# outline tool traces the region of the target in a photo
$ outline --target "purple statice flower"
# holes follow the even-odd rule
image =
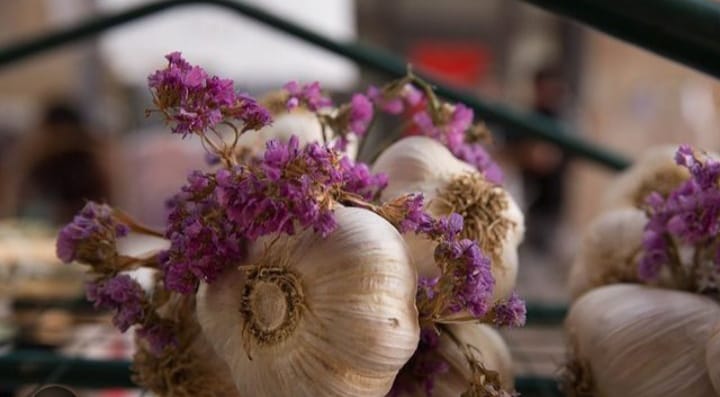
[[[677,164],[685,167],[689,170],[691,178],[664,197],[657,193],[651,193],[646,199],[649,218],[645,228],[643,239],[643,250],[638,269],[638,277],[644,281],[649,281],[657,278],[663,266],[672,264],[670,252],[677,243],[693,246],[699,250],[714,243],[720,231],[720,189],[717,184],[720,173],[720,162],[710,159],[700,160],[689,146],[683,145],[677,150],[675,158]]]
[[[452,241],[462,232],[464,225],[464,219],[459,213],[451,213],[449,216],[438,218],[432,231],[435,238],[440,238],[446,241]]]
[[[203,134],[225,120],[230,121],[235,120],[243,122],[243,130],[262,128],[270,122],[269,112],[263,108],[253,99],[245,95],[235,93],[232,80],[209,75],[200,67],[191,65],[183,59],[179,52],[174,52],[166,56],[169,65],[164,69],[156,71],[148,77],[148,84],[153,94],[154,103],[157,109],[165,115],[167,121],[171,123],[173,132],[185,136],[190,133]]]
[[[373,106],[369,99],[364,95],[355,93],[352,97],[350,104],[349,124],[349,128],[353,133],[359,137],[363,137],[373,117]]]
[[[434,120],[427,109],[418,112],[413,115],[413,121],[420,134],[434,139],[442,143],[452,152],[454,156],[470,164],[483,174],[488,181],[499,184],[504,180],[501,168],[494,162],[489,154],[481,144],[466,141],[466,134],[472,125],[474,115],[473,110],[462,104],[458,103],[451,106],[446,105],[443,109],[443,120],[439,122]]]
[[[59,259],[65,263],[77,261],[93,265],[105,264],[113,260],[117,254],[116,247],[116,239],[127,235],[129,231],[128,226],[115,220],[112,208],[106,205],[93,202],[88,202],[72,221],[61,229],[56,242],[56,252]]]
[[[293,234],[297,225],[312,228],[323,235],[327,235],[335,226],[329,196],[323,193],[342,184],[342,175],[335,167],[332,160],[333,152],[317,143],[311,143],[300,150],[297,136],[292,136],[287,144],[274,140],[268,142],[264,158],[260,166],[260,172],[236,171],[225,171],[217,177],[220,204],[225,208],[229,220],[233,222],[249,240],[254,240],[261,236],[278,232],[282,233]]]
[[[526,311],[527,311],[525,303],[516,292],[513,292],[507,300],[500,302],[493,307],[494,317],[494,322],[497,326],[518,327],[525,325],[526,315]]]
[[[387,187],[388,181],[387,175],[383,173],[372,174],[367,164],[360,162],[354,162],[347,157],[343,157],[340,161],[339,166],[344,190],[350,193],[357,194],[367,200],[371,200],[379,195],[384,188]]]
[[[164,351],[166,347],[177,344],[177,339],[172,329],[168,325],[160,323],[142,327],[136,331],[137,335],[147,341],[152,353],[158,355]]]
[[[286,105],[289,110],[301,105],[305,105],[310,111],[315,112],[323,108],[332,106],[332,101],[327,97],[323,95],[319,82],[314,82],[309,84],[301,85],[296,81],[292,81],[285,84],[283,88],[290,95]]]
[[[389,221],[402,233],[414,232],[419,233],[434,229],[435,223],[430,215],[424,211],[423,200],[423,194],[407,194],[384,203],[380,208],[381,215]]]
[[[164,273],[164,282],[167,289],[185,294],[193,293],[200,281],[211,283],[216,280],[223,270],[242,261],[246,253],[243,235],[233,222],[228,219],[218,199],[217,184],[212,175],[195,171],[188,178],[188,182],[176,196],[169,203],[170,207],[166,236],[171,242],[170,248],[159,257]]]
[[[468,163],[483,173],[485,179],[494,184],[502,184],[504,179],[502,170],[498,164],[494,162],[490,155],[480,143],[465,143],[450,147],[451,152],[459,159]]]
[[[112,278],[88,284],[86,290],[87,299],[93,302],[96,308],[110,309],[115,310],[115,314],[113,318],[114,325],[124,333],[129,327],[142,321],[144,314],[143,306],[145,299],[145,295],[141,286],[128,275],[119,275]]]
[[[444,250],[447,259],[454,260],[456,263],[453,275],[456,280],[455,289],[455,295],[451,298],[450,311],[456,313],[463,310],[467,310],[474,316],[478,318],[486,314],[490,307],[494,283],[494,279],[491,272],[490,260],[482,253],[476,242],[468,239],[463,239],[459,241],[450,243],[448,248]],[[443,251],[443,245],[448,243],[441,243],[438,250]]]
[[[253,98],[246,94],[238,94],[234,106],[228,108],[224,111],[228,117],[234,118],[242,121],[243,123],[242,131],[259,130],[272,123],[272,118],[269,110],[262,106]]]
[[[353,194],[369,199],[378,195],[377,190],[385,186],[388,179],[381,175],[372,175],[365,164],[352,162],[346,158],[341,158],[331,149],[315,142],[300,148],[298,138],[293,135],[287,143],[272,140],[267,143],[264,157],[257,167],[234,170],[223,170],[217,173],[218,198],[229,219],[247,239],[254,240],[262,236],[275,233],[295,234],[296,228],[311,228],[325,237],[335,228],[333,213],[333,200],[339,199],[343,194]]]
[[[382,112],[393,115],[398,115],[404,112],[406,108],[411,108],[417,106],[423,101],[424,97],[421,91],[416,88],[411,84],[406,84],[396,95],[392,95],[374,86],[369,87],[366,94],[370,99]]]

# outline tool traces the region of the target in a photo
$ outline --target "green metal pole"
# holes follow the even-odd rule
[[[406,61],[387,52],[358,43],[343,43],[318,34],[301,26],[270,14],[256,7],[238,2],[226,0],[165,0],[134,8],[114,15],[104,16],[49,35],[19,43],[0,50],[0,67],[4,66],[47,50],[92,36],[112,28],[172,7],[193,4],[212,4],[229,9],[352,60],[362,65],[392,76],[403,76],[406,71]],[[446,87],[434,81],[440,95],[451,100],[464,102],[474,110],[478,116],[489,122],[503,125],[514,132],[553,142],[564,148],[572,154],[592,160],[614,169],[623,169],[630,163],[622,156],[584,141],[576,134],[571,133],[561,125],[545,117],[528,113],[521,113],[503,105],[481,101],[471,94]]]
[[[720,41],[718,41],[720,26],[720,6],[704,0],[523,0],[529,3],[552,12],[572,18],[600,31],[696,69],[716,77],[720,77]]]

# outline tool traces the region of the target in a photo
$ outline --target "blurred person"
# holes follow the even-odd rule
[[[55,225],[70,221],[75,213],[81,209],[87,200],[105,201],[109,199],[110,188],[109,171],[104,161],[105,147],[96,137],[92,135],[78,111],[68,104],[58,102],[48,106],[38,127],[19,142],[3,166],[7,189],[4,193],[2,211],[5,216],[40,218]]]
[[[529,244],[539,249],[552,251],[557,248],[554,241],[562,224],[562,219],[565,200],[565,190],[568,165],[568,156],[563,149],[554,144],[527,137],[514,138],[513,147],[522,179],[522,188],[526,206],[527,240]],[[565,106],[568,89],[560,69],[553,66],[547,66],[538,70],[533,77],[533,101],[532,108],[534,112],[554,120],[560,120]]]

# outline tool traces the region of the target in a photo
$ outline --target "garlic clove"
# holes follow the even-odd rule
[[[340,207],[334,210],[338,228],[325,239],[308,231],[289,237],[281,237],[269,248],[259,241],[251,249],[250,258],[244,266],[261,264],[246,271],[233,269],[215,283],[201,286],[197,295],[197,312],[201,327],[216,351],[228,364],[241,395],[256,396],[383,396],[388,392],[397,373],[415,351],[419,340],[418,314],[415,305],[416,274],[401,236],[386,220],[364,209]]]
[[[574,299],[593,288],[607,284],[637,281],[637,260],[642,245],[643,233],[647,218],[643,211],[633,208],[622,208],[603,213],[591,222],[584,234],[581,246],[570,272],[569,281],[569,286],[572,298]]]
[[[622,172],[608,187],[603,198],[603,208],[608,209],[626,207],[632,207],[639,208],[643,205],[648,194],[655,191],[665,195],[690,177],[687,169],[676,164],[674,158],[678,145],[665,145],[651,148],[644,152],[630,168]]]
[[[706,365],[706,344],[720,321],[720,307],[711,299],[698,295],[679,291],[659,289],[642,285],[618,284],[590,290],[573,304],[566,320],[565,329],[573,341],[574,357],[568,364],[571,376],[566,387],[575,392],[582,391],[593,393],[586,395],[648,397],[681,396],[715,396]]]
[[[459,212],[465,219],[463,237],[478,241],[480,247],[492,258],[492,271],[496,281],[494,296],[497,301],[506,298],[514,291],[519,263],[517,249],[524,236],[524,217],[519,207],[505,189],[489,182],[472,166],[459,160],[444,146],[429,137],[411,137],[400,140],[384,151],[373,166],[373,173],[385,172],[389,178],[389,186],[384,190],[382,198],[386,200],[408,193],[419,192],[424,195],[428,212],[435,217],[446,216],[453,212]],[[420,275],[427,277],[437,276],[439,272],[433,258],[435,243],[421,236],[409,233],[404,236]]]

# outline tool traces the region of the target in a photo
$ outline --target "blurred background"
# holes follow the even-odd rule
[[[131,339],[98,327],[94,311],[71,311],[56,303],[83,297],[79,269],[58,266],[54,258],[53,235],[88,199],[111,202],[152,226],[164,224],[164,200],[182,184],[189,170],[203,167],[203,152],[198,142],[186,142],[168,133],[157,118],[146,118],[144,111],[150,104],[146,75],[164,65],[163,54],[180,49],[190,62],[205,66],[210,72],[233,78],[241,89],[257,96],[290,80],[320,81],[324,88],[339,97],[387,79],[327,52],[214,6],[195,6],[172,10],[119,27],[92,40],[44,53],[0,69],[0,344],[7,350],[23,345],[98,358],[127,358],[130,353]],[[407,58],[414,67],[485,99],[555,118],[584,138],[632,158],[649,146],[665,143],[691,143],[708,150],[720,150],[720,85],[709,77],[515,0],[394,0],[314,0],[310,1],[254,0],[248,2],[338,40],[366,42]],[[525,209],[528,231],[521,255],[520,293],[530,301],[561,306],[565,301],[565,279],[582,227],[596,211],[604,188],[613,172],[596,164],[573,158],[556,146],[520,136],[514,131],[490,125],[495,137],[493,152],[506,170],[508,187]],[[139,0],[12,0],[0,2],[0,47],[147,1]],[[562,338],[555,330],[537,329],[525,332],[512,347],[522,373],[551,375],[562,356]]]

